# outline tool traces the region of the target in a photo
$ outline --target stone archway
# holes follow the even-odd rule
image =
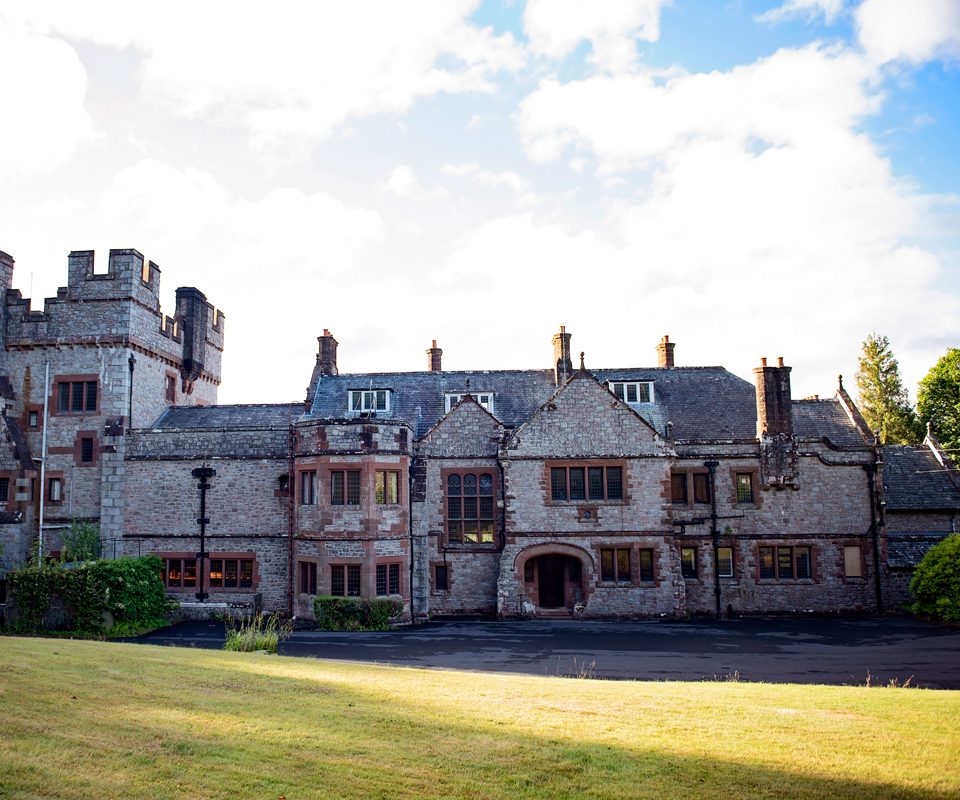
[[[593,567],[593,561],[589,553],[578,547],[566,544],[549,543],[529,547],[517,554],[514,562],[516,574],[524,589],[523,593],[529,603],[533,605],[538,613],[571,613],[577,604],[586,603],[589,580]]]

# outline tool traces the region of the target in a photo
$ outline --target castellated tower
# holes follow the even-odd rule
[[[122,511],[111,494],[123,480],[124,433],[131,428],[150,427],[170,405],[208,405],[216,403],[224,332],[224,316],[195,288],[177,290],[177,307],[172,318],[161,314],[159,299],[160,268],[134,249],[111,249],[106,271],[95,271],[94,251],[73,251],[68,256],[68,282],[38,310],[12,286],[14,259],[0,252],[0,284],[5,298],[0,332],[0,395],[3,399],[6,442],[0,436],[0,498],[1,514],[20,520],[0,526],[9,567],[26,559],[36,536],[42,493],[44,509],[44,542],[47,553],[59,549],[59,532],[77,518],[100,524],[105,556],[121,555]],[[48,366],[46,471],[41,493],[39,464],[44,418],[44,383]]]

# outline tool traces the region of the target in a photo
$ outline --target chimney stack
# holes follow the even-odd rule
[[[675,343],[669,342],[669,335],[664,335],[656,348],[658,359],[658,367],[663,368],[675,367],[674,358],[674,353]]]
[[[318,337],[319,348],[317,358],[317,365],[319,369],[319,374],[325,376],[334,376],[338,374],[337,361],[337,349],[338,343],[334,338],[328,329],[324,329],[322,337]]]
[[[437,341],[434,339],[430,348],[426,350],[428,357],[428,370],[434,372],[438,372],[442,371],[441,363],[442,351],[437,345]]]
[[[789,437],[793,435],[790,377],[791,367],[784,366],[782,357],[778,357],[776,366],[767,366],[767,358],[762,358],[760,367],[754,369],[756,380],[757,418],[757,436],[782,434]]]
[[[319,346],[305,401],[305,407],[309,412],[321,376],[334,376],[338,374],[337,361],[337,348],[338,344],[328,329],[324,329],[322,336],[318,337]]]
[[[561,325],[560,331],[553,336],[553,343],[556,385],[559,386],[566,382],[572,375],[573,371],[570,348],[571,334],[566,333],[565,326]]]

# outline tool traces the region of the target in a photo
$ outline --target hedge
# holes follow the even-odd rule
[[[387,630],[390,626],[390,619],[399,615],[402,611],[402,602],[396,599],[380,598],[372,600],[335,596],[317,596],[314,601],[314,611],[319,629],[336,631]]]
[[[154,556],[91,561],[67,568],[59,564],[24,567],[8,574],[8,585],[15,612],[12,628],[21,633],[45,631],[44,619],[54,599],[58,597],[63,601],[68,617],[68,628],[83,633],[104,633],[112,619],[111,627],[133,630],[165,624],[168,610],[168,603],[161,577],[162,561]]]

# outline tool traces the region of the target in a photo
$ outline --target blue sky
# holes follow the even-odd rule
[[[197,285],[227,316],[222,402],[298,401],[309,378],[319,332],[329,327],[339,339],[341,370],[423,369],[426,347],[436,337],[449,369],[547,367],[552,333],[563,323],[594,366],[650,365],[660,336],[670,334],[679,365],[722,364],[748,379],[762,355],[792,364],[795,396],[832,394],[840,372],[851,386],[860,343],[872,330],[889,335],[910,389],[944,351],[960,342],[960,8],[956,0],[799,0],[713,3],[659,0],[437,0],[324,2],[171,2],[155,7],[108,0],[92,4],[37,0],[0,6],[0,103],[14,123],[0,127],[0,248],[17,258],[15,285],[38,305],[64,282],[69,250],[135,247],[161,266],[163,310],[169,313],[177,285]]]

